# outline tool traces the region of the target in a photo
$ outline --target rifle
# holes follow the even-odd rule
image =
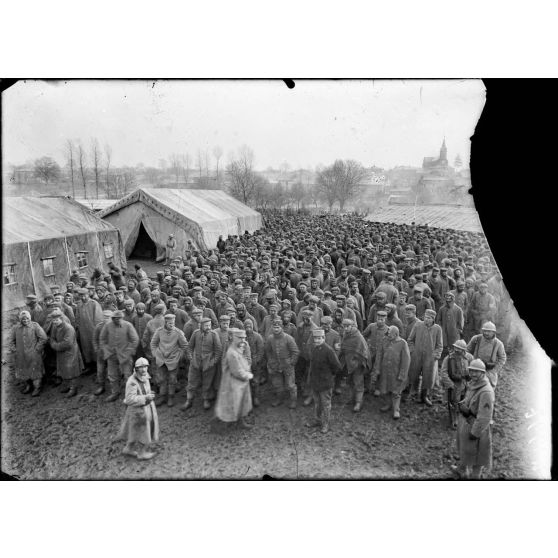
[[[456,424],[455,416],[455,412],[453,408],[452,399],[453,401],[454,388],[448,388],[447,391],[447,404],[449,416],[449,421],[451,426],[455,426]]]

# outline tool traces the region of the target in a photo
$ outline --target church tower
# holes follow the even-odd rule
[[[447,165],[447,149],[445,141],[445,136],[440,150],[440,154],[439,161],[442,162],[442,161],[446,163]]]

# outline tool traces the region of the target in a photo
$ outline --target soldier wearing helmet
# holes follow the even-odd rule
[[[459,338],[452,346],[448,355],[443,359],[441,367],[441,383],[447,394],[447,402],[451,425],[455,428],[457,427],[457,404],[463,398],[466,386],[466,381],[468,377],[468,371],[469,363],[473,360],[473,356],[467,352],[467,343],[463,340]]]
[[[457,443],[460,459],[460,467],[465,477],[479,479],[484,469],[489,470],[492,465],[492,422],[495,397],[493,388],[486,374],[486,367],[483,361],[477,358],[472,360],[468,367],[470,379],[467,384],[465,396],[458,405],[459,413],[457,429]]]
[[[150,376],[148,372],[149,364],[148,360],[142,357],[136,360],[133,374],[127,379],[124,402],[127,408],[117,439],[127,441],[122,451],[124,455],[132,456],[142,460],[151,459],[155,454],[149,451],[150,444],[159,440],[159,428],[157,412],[154,401],[155,395],[151,390],[149,380]],[[134,445],[139,446],[139,451],[134,450]]]
[[[507,358],[504,346],[501,340],[496,337],[496,327],[493,322],[489,321],[483,324],[481,328],[482,333],[472,337],[467,347],[468,352],[472,354],[475,359],[479,359],[485,364],[486,368],[487,376],[493,388],[495,388],[497,384],[499,374],[502,370],[506,362]]]

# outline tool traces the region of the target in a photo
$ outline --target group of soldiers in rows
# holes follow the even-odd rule
[[[495,334],[508,332],[509,301],[483,235],[417,226],[370,223],[357,216],[290,216],[269,212],[263,230],[219,240],[216,250],[195,250],[191,244],[152,279],[137,264],[133,272],[123,273],[113,263],[106,275],[97,269],[91,278],[74,273],[63,292],[57,287],[39,303],[34,295],[27,296],[27,307],[10,335],[16,355],[16,376],[25,382],[24,391],[38,396],[45,370],[52,369],[69,397],[77,394],[77,380],[83,371],[96,371],[99,396],[109,387],[107,403],[119,399],[122,379],[130,378],[138,358],[152,372],[158,391],[153,404],[173,406],[180,374],[187,371],[185,411],[193,406],[196,393],[201,390],[204,408],[210,410],[219,393],[228,350],[232,344],[248,363],[250,402],[228,416],[245,426],[247,410],[260,405],[261,384],[270,382],[273,407],[281,404],[286,393],[289,408],[295,409],[300,394],[304,405],[314,403],[315,415],[309,425],[328,431],[332,397],[351,385],[353,412],[361,412],[365,393],[384,398],[381,410],[401,418],[401,402],[413,399],[430,407],[446,391],[448,408],[462,447],[475,447],[473,467],[489,466],[490,426],[498,377],[507,359],[504,344]]]

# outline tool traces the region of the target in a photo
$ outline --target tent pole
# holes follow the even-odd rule
[[[27,242],[28,254],[31,272],[34,294],[38,296],[37,291],[34,274],[33,264],[31,256],[30,248],[30,244],[31,243]]]
[[[64,237],[64,243],[65,251],[67,259],[68,269],[68,280],[72,273],[71,270],[71,264],[70,262],[68,248],[67,237]]]

